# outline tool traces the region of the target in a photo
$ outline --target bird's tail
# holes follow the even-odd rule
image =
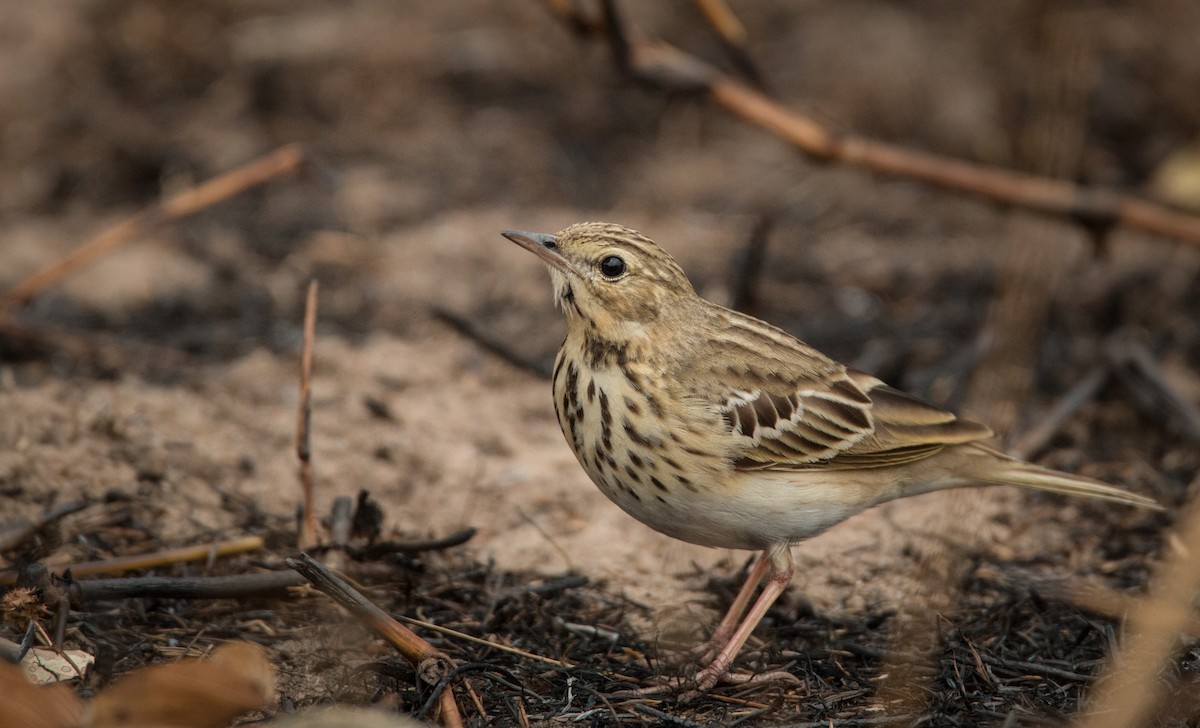
[[[1048,469],[1013,458],[983,445],[974,446],[994,457],[994,460],[974,475],[977,479],[987,483],[1006,484],[1074,496],[1086,497],[1160,511],[1165,508],[1155,500],[1087,477]]]

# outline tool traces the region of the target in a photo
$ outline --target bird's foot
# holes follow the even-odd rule
[[[728,630],[724,633],[719,631],[713,635],[710,639],[698,646],[689,649],[688,652],[701,664],[711,664],[731,637],[732,630]]]
[[[651,684],[641,688],[617,691],[609,694],[609,697],[620,699],[666,696],[674,693],[678,693],[691,685],[686,679],[675,677],[658,676],[650,680]]]
[[[780,682],[801,683],[800,679],[791,673],[781,670],[762,673],[732,672],[725,668],[710,665],[689,679],[683,678],[660,677],[655,684],[632,690],[619,691],[611,695],[616,698],[658,697],[677,694],[680,702],[689,702],[701,696],[718,684],[735,685],[747,685]]]
[[[802,681],[794,675],[786,671],[781,670],[761,673],[732,672],[726,669],[714,669],[714,664],[696,674],[691,682],[691,689],[679,695],[679,702],[688,702],[699,697],[718,684],[741,685],[763,684],[773,682],[789,682],[798,684]]]

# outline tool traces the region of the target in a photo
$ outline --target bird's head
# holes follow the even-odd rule
[[[586,222],[573,225],[553,235],[510,230],[501,232],[504,236],[538,256],[548,266],[555,291],[557,305],[564,311],[570,328],[583,327],[582,331],[616,341],[632,339],[658,324],[668,323],[676,312],[695,298],[694,290],[683,271],[669,254],[641,233],[617,224]]]

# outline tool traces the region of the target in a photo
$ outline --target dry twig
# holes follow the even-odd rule
[[[88,505],[87,501],[76,500],[49,509],[42,515],[33,519],[19,517],[0,526],[0,551],[11,549],[31,537],[43,528],[70,514],[80,511]]]
[[[448,324],[461,334],[475,341],[486,349],[513,365],[547,379],[551,377],[552,372],[550,366],[526,356],[512,349],[507,343],[492,336],[479,325],[467,318],[448,309],[436,305],[431,307],[431,311],[436,318]]]
[[[1192,441],[1200,443],[1200,408],[1178,392],[1170,383],[1150,351],[1145,345],[1129,336],[1116,337],[1108,343],[1105,352],[1116,376],[1129,389],[1134,401],[1147,416],[1158,419],[1165,417],[1167,425]]]
[[[1013,456],[1024,459],[1031,459],[1038,456],[1076,412],[1094,397],[1109,378],[1112,371],[1106,364],[1099,364],[1094,367],[1066,393],[1037,425],[1026,432],[1009,451]]]
[[[748,34],[744,26],[724,0],[694,0],[695,4],[701,12],[706,21],[719,37],[727,54],[737,70],[759,89],[766,91],[767,87],[763,74],[749,50]]]
[[[1124,622],[1138,603],[1138,597],[1091,579],[1075,578],[1049,578],[1015,571],[1009,567],[1002,571],[991,565],[983,565],[976,569],[971,578],[1004,585],[1008,588],[1034,593],[1041,599],[1060,600],[1084,612],[1118,622]],[[1200,614],[1194,613],[1180,628],[1180,635],[1190,639],[1200,639]]]
[[[261,549],[265,543],[260,536],[248,536],[225,541],[166,550],[156,552],[74,564],[63,568],[69,569],[73,577],[90,576],[100,574],[119,573],[132,570],[154,568],[177,563],[206,560],[238,554]],[[16,574],[0,574],[0,586],[12,585],[16,580]]]
[[[384,541],[375,543],[359,548],[347,546],[342,549],[355,560],[367,561],[381,558],[390,554],[410,554],[449,549],[464,544],[476,535],[477,529],[473,527],[468,527],[449,535],[433,539],[414,541]]]
[[[210,577],[139,577],[77,581],[72,580],[67,587],[73,606],[80,606],[92,601],[134,598],[207,599],[259,597],[284,593],[289,588],[307,584],[307,580],[292,570]]]
[[[757,311],[758,303],[758,289],[766,254],[767,244],[775,221],[771,215],[761,215],[756,222],[743,249],[738,252],[733,268],[732,291],[729,307],[754,315]]]
[[[300,526],[299,543],[301,548],[310,548],[317,544],[317,530],[314,501],[311,456],[311,378],[312,370],[318,283],[314,278],[308,285],[305,309],[300,377],[300,399],[298,407],[296,450],[299,463],[299,473],[303,494],[303,512]]]
[[[301,554],[300,558],[286,560],[287,565],[301,574],[314,586],[349,611],[367,627],[397,649],[412,666],[421,680],[430,686],[438,686],[454,667],[452,660],[382,610],[342,579],[332,573],[306,554]],[[461,728],[462,720],[451,688],[447,687],[439,694],[440,721],[448,728]]]
[[[69,276],[78,270],[119,249],[159,225],[180,220],[254,187],[295,172],[302,166],[305,157],[299,146],[288,145],[254,161],[218,176],[206,182],[183,191],[128,218],[81,245],[64,258],[28,277],[0,296],[0,317],[30,300],[44,290]]]

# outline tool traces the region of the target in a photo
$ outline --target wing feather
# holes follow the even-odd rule
[[[914,462],[934,455],[947,446],[991,437],[989,428],[967,420],[892,387],[873,376],[844,367],[781,330],[739,313],[712,307],[713,330],[722,332],[691,353],[689,382],[697,388],[685,396],[715,410],[723,419],[730,441],[729,455],[739,469],[809,470],[884,467]]]
[[[757,388],[751,387],[754,371],[748,371],[736,390],[728,390],[725,399],[716,403],[735,442],[733,453],[738,469],[809,470],[885,467],[914,462],[934,455],[948,445],[989,438],[992,431],[889,386],[874,377],[845,368],[827,359],[814,360],[826,366],[809,366],[784,377],[777,370],[757,381],[770,383]]]

